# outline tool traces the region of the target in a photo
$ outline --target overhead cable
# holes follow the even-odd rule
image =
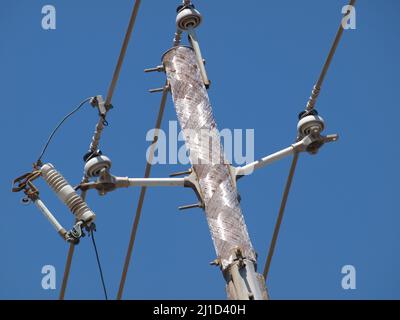
[[[279,211],[277,220],[274,229],[274,231],[266,261],[263,274],[266,281],[268,275],[271,263],[279,233],[281,225],[285,210],[286,205],[292,182],[293,177],[295,172],[298,161],[298,153],[295,153],[292,162],[287,180],[283,194],[281,204]],[[343,20],[342,18],[339,28],[329,52],[321,72],[317,81],[313,88],[312,93],[307,103],[306,108],[304,112],[300,114],[300,117],[304,117],[304,116],[313,112],[314,108],[322,87],[324,80],[332,61],[337,48],[342,37],[343,31]],[[351,0],[349,4],[350,7],[354,7],[356,0]],[[345,15],[349,14],[348,11]]]
[[[147,187],[141,187],[139,199],[137,206],[130,236],[126,257],[125,259],[119,287],[117,295],[117,299],[121,301],[123,293],[132,253],[136,237],[144,201],[147,189]],[[150,176],[151,170],[155,149],[158,139],[159,130],[161,126],[162,121],[169,89],[167,83],[164,87],[157,118],[154,133],[153,140],[149,152],[149,159],[147,159],[144,176],[144,178],[148,178]]]

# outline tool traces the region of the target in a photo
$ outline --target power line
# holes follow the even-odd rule
[[[112,97],[117,83],[131,35],[136,19],[141,0],[136,0],[122,46],[118,60],[108,92],[105,104],[107,111],[111,105]],[[126,278],[139,224],[147,187],[142,187],[141,190],[131,233],[126,257],[123,268],[117,299],[121,299],[123,294]],[[298,158],[298,153],[295,152],[282,200],[267,260],[264,271],[265,278],[267,277],[284,213]],[[342,35],[344,27],[340,27],[323,68],[306,108],[306,112],[312,111],[314,107],[320,91],[323,82]],[[150,158],[146,164],[145,173],[145,179],[150,176],[154,152],[158,137],[158,131],[161,125],[169,88],[167,83],[163,89],[163,95],[161,101],[156,123],[154,136],[150,151]],[[90,146],[90,151],[96,151],[105,125],[105,113],[101,115],[98,123],[96,127],[96,131]],[[60,295],[60,299],[64,298],[66,288],[69,276],[74,250],[73,244],[69,250],[66,263],[63,282]],[[39,163],[55,133],[65,120],[80,109],[84,103],[92,98],[88,98],[61,121],[50,136],[38,160]],[[92,229],[90,231],[98,265],[104,292],[106,300],[108,298],[105,283],[98,253]],[[351,0],[349,5],[354,5],[355,0]],[[237,257],[241,257],[241,252],[239,252]],[[81,196],[85,197],[86,193]]]
[[[298,162],[298,158],[299,154],[296,152],[294,155],[285,187],[282,198],[281,205],[279,211],[277,220],[274,229],[274,231],[266,261],[263,274],[266,281],[268,274],[280,229],[285,209],[293,178],[296,168]],[[313,88],[312,93],[307,103],[305,111],[300,115],[303,116],[309,114],[313,111],[326,75],[328,71],[330,66],[339,43],[342,37],[343,31],[344,29],[341,21],[339,28],[329,52],[321,72],[317,81]],[[354,7],[356,0],[350,0],[349,6]]]
[[[72,261],[74,253],[75,248],[75,244],[71,242],[69,246],[66,262],[64,269],[64,272],[59,296],[59,300],[64,300],[66,290],[71,268]],[[81,194],[81,198],[85,201],[86,199],[87,191],[82,191]],[[87,180],[85,178],[81,180],[83,181]]]
[[[36,162],[38,164],[39,164],[55,134],[65,121],[74,114],[78,111],[88,102],[93,98],[91,97],[84,99],[75,109],[74,109],[63,118],[54,129],[50,135],[38,158]]]
[[[147,187],[141,187],[139,199],[132,228],[129,242],[126,256],[121,277],[117,298],[117,299],[121,301],[123,293],[132,253],[139,223],[141,215],[143,204],[145,198]],[[162,121],[169,89],[166,83],[164,87],[157,118],[155,128],[153,140],[150,149],[149,154],[149,158],[146,163],[144,178],[148,178],[150,176],[155,147],[157,143],[159,130],[161,126]]]
[[[108,297],[104,279],[103,273],[102,269],[98,252],[96,244],[94,235],[95,225],[93,224],[89,227],[90,229],[90,233],[92,241],[93,246],[95,251],[96,258],[98,266],[102,284],[105,297],[106,300],[108,300]]]
[[[59,296],[59,300],[64,300],[65,294],[66,289],[69,277],[71,266],[73,256],[75,247],[75,244],[71,243],[70,243],[68,252],[67,256],[66,265],[65,263],[63,278]]]
[[[278,216],[274,229],[273,235],[270,246],[268,254],[263,273],[264,278],[266,281],[268,274],[272,258],[276,245],[277,239],[279,234],[280,228],[283,218],[287,201],[291,186],[297,163],[299,157],[299,153],[295,152],[293,156],[293,160],[292,161],[284,191],[282,198]]]
[[[123,42],[118,59],[116,67],[113,74],[112,81],[111,81],[106,100],[106,106],[109,106],[111,103],[113,95],[119,76],[121,69],[126,53],[127,49],[131,36],[134,27],[141,2],[141,0],[136,0],[133,9],[127,29]]]
[[[118,81],[120,73],[126,53],[127,49],[131,36],[136,20],[136,19],[141,2],[141,0],[135,0],[135,2],[127,29],[116,65],[108,91],[105,103],[106,110],[111,109],[111,104],[116,85]],[[102,132],[105,126],[105,115],[100,117],[98,122],[96,126],[95,133],[92,139],[90,146],[90,152],[96,152],[98,147]]]
[[[47,149],[55,134],[65,121],[70,117],[81,109],[87,102],[91,101],[93,97],[89,97],[82,101],[79,105],[63,118],[51,133],[36,162],[36,165],[40,163]],[[62,283],[59,296],[59,300],[64,300],[65,294],[66,289],[69,276],[75,247],[75,243],[70,243],[65,266],[64,271]],[[81,195],[82,199],[85,200],[86,192],[83,192]]]
[[[344,29],[341,21],[338,31],[334,40],[327,57],[321,72],[317,81],[312,91],[312,94],[308,102],[307,101],[306,111],[311,112],[314,108],[326,75],[334,56],[339,43],[342,37]],[[357,0],[351,0],[348,6],[354,6]]]
[[[111,104],[112,99],[122,66],[126,53],[127,49],[131,36],[136,20],[141,0],[135,0],[135,3],[131,15],[130,19],[117,62],[110,85],[107,96],[105,104],[108,109]],[[69,277],[72,260],[74,252],[74,244],[70,244],[67,257],[64,273],[62,285],[59,298],[60,300],[64,299],[66,289]],[[96,151],[105,125],[104,121],[105,121],[104,117],[100,117],[96,127],[95,135],[93,137],[89,148],[92,152]],[[84,200],[86,196],[86,192],[82,192],[81,196]]]
[[[108,108],[111,104],[112,99],[122,66],[128,46],[139,9],[140,4],[141,0],[135,0],[135,2],[129,22],[128,27],[126,31],[124,39],[118,59],[108,91],[107,98],[105,104]],[[66,287],[68,282],[71,265],[75,247],[74,244],[70,244],[68,252],[67,259],[64,271],[64,275],[60,295],[60,300],[64,299]],[[104,128],[105,122],[104,124],[105,118],[101,116],[96,126],[96,130],[89,148],[92,152],[96,151],[101,138],[101,134]],[[87,192],[82,192],[81,196],[84,200]]]

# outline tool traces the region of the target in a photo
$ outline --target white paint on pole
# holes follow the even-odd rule
[[[180,46],[170,49],[163,57],[163,61],[170,86],[178,119],[185,137],[186,146],[190,153],[190,160],[198,180],[204,203],[207,220],[217,255],[220,264],[229,288],[235,288],[236,292],[228,296],[238,299],[265,299],[267,295],[263,282],[257,281],[248,281],[249,272],[252,279],[259,279],[255,269],[256,258],[239,203],[238,193],[228,164],[226,164],[220,137],[213,115],[209,99],[193,48]],[[238,248],[243,259],[242,264],[238,263]],[[209,141],[208,145],[203,141]],[[241,271],[237,272],[238,267]]]

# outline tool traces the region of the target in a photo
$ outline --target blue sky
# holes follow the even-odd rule
[[[345,31],[316,108],[326,120],[327,133],[340,133],[340,141],[323,148],[317,156],[302,155],[298,167],[267,284],[273,299],[400,299],[399,181],[397,128],[400,115],[398,103],[400,64],[399,21],[400,2],[393,0],[359,0],[357,7],[357,29]],[[133,4],[131,0],[109,1],[79,0],[23,1],[2,0],[0,15],[0,89],[2,101],[2,143],[0,251],[0,299],[57,299],[67,251],[67,247],[35,207],[20,205],[21,194],[11,194],[11,180],[30,169],[51,130],[60,119],[84,98],[99,94],[105,96]],[[269,1],[253,1],[251,6],[244,6],[242,1],[199,1],[194,2],[205,18],[198,32],[212,85],[209,92],[219,128],[255,129],[255,158],[261,157],[291,144],[296,134],[297,115],[304,107],[336,32],[345,0]],[[219,269],[207,265],[215,256],[204,214],[200,209],[178,213],[177,206],[194,202],[195,196],[190,190],[155,188],[148,191],[124,296],[128,299],[225,299],[224,282]],[[160,95],[147,93],[147,89],[162,86],[164,74],[144,74],[142,69],[159,65],[162,53],[170,47],[174,31],[175,9],[180,1],[143,1],[115,95],[101,147],[113,162],[112,171],[115,175],[141,177],[144,171],[147,131],[154,126]],[[137,200],[140,189],[126,189],[101,197],[94,193],[89,195],[88,202],[97,215],[97,240],[110,298],[116,296]],[[259,255],[259,270],[263,267],[290,161],[285,159],[239,181],[241,204],[253,243]],[[97,118],[95,110],[87,106],[62,127],[44,159],[54,164],[72,184],[78,183],[82,174],[82,156],[87,150]],[[103,295],[93,249],[86,237],[76,249],[66,299],[102,299]],[[73,216],[40,181],[41,197],[66,226],[72,225]],[[41,8],[48,3],[57,9],[57,30],[46,31],[41,28]],[[349,263],[357,269],[357,290],[341,289],[341,267]],[[43,290],[41,268],[46,264],[55,265],[57,273],[57,290]],[[186,167],[179,165],[158,165],[153,168],[152,177],[162,177]],[[169,98],[162,127],[168,129],[168,121],[176,120],[172,103]]]

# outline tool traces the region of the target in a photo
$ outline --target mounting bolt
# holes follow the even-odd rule
[[[195,208],[204,208],[204,204],[200,202],[199,203],[188,205],[186,205],[178,207],[179,210],[185,210]]]
[[[148,68],[144,70],[145,73],[156,72],[164,72],[165,70],[164,66],[163,65],[159,65],[159,66],[152,68]]]
[[[221,262],[219,258],[217,258],[209,263],[211,264],[209,265],[216,266],[220,266],[221,264]]]

